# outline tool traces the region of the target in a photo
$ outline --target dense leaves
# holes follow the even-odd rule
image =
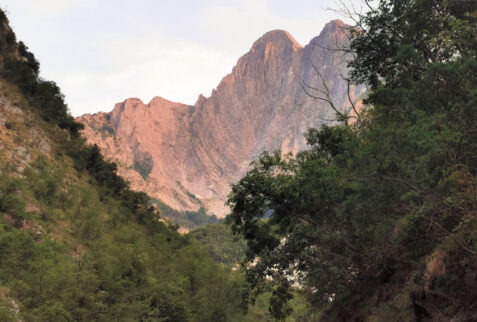
[[[61,155],[56,159],[51,156],[40,155],[19,175],[0,153],[0,321],[139,321],[240,321],[244,316],[240,303],[243,276],[213,262],[208,252],[189,239],[178,234],[173,227],[158,220],[157,212],[149,210],[149,199],[145,194],[123,189],[119,197],[87,174],[78,172],[69,156]],[[22,133],[17,133],[17,141],[21,140]]]
[[[117,165],[104,159],[97,145],[87,145],[80,136],[79,132],[83,127],[82,123],[77,123],[72,116],[68,113],[68,109],[60,89],[54,82],[44,80],[39,77],[40,66],[35,57],[22,42],[16,43],[15,36],[9,27],[7,18],[2,11],[0,21],[5,27],[0,33],[0,38],[10,45],[3,51],[1,56],[0,75],[8,81],[18,86],[21,91],[32,107],[38,110],[46,121],[68,131],[69,133],[68,139],[61,142],[66,153],[74,159],[76,169],[80,171],[86,171],[94,177],[97,183],[106,188],[102,191],[104,196],[111,195],[122,198],[123,205],[135,213],[138,222],[145,224],[158,216],[157,212],[151,205],[149,198],[143,193],[131,191],[125,180],[117,175]]]
[[[204,226],[192,231],[188,234],[188,237],[208,250],[212,258],[215,262],[230,265],[234,265],[240,263],[245,256],[245,241],[241,238],[234,237],[229,226],[224,223],[218,223],[214,224],[211,224]]]
[[[476,256],[477,244],[475,229],[477,150],[477,91],[476,28],[474,14],[464,13],[448,6],[448,2],[433,0],[388,1],[382,0],[359,18],[358,25],[350,30],[352,38],[349,50],[356,58],[350,63],[353,82],[368,84],[370,89],[360,121],[352,125],[346,124],[309,130],[307,138],[311,148],[294,156],[281,157],[280,153],[264,154],[252,164],[253,168],[233,187],[228,203],[234,209],[228,220],[236,232],[241,234],[247,239],[249,260],[258,262],[247,269],[249,283],[253,290],[260,291],[261,280],[268,277],[276,286],[276,296],[272,298],[270,309],[278,319],[286,313],[287,296],[284,287],[294,282],[309,289],[310,300],[317,304],[325,304],[332,300],[342,318],[361,317],[356,303],[374,295],[381,286],[422,268],[427,256],[440,247],[450,247],[461,259]],[[467,299],[461,295],[446,304],[470,311]],[[422,287],[425,283],[421,274],[415,281]],[[469,285],[468,296],[477,296]]]
[[[82,123],[77,123],[69,113],[60,89],[54,82],[44,80],[39,77],[39,72],[40,66],[33,53],[30,52],[23,42],[16,43],[16,39],[15,35],[8,25],[8,20],[3,10],[0,15],[0,23],[2,26],[0,33],[0,75],[10,82],[18,86],[31,105],[40,111],[44,119],[58,125],[60,128],[68,130],[72,135],[77,137],[80,131],[83,127]]]
[[[218,218],[214,215],[207,214],[204,207],[200,207],[198,211],[180,211],[173,209],[165,204],[159,200],[152,198],[153,202],[161,213],[162,217],[171,220],[175,224],[181,227],[189,229],[194,229],[198,227],[218,223]]]

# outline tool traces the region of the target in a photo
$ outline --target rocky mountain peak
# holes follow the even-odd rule
[[[174,108],[180,105],[184,105],[183,104],[172,101],[171,101],[160,96],[155,96],[155,97],[151,99],[151,101],[146,105],[150,107],[169,108]]]
[[[197,99],[196,104],[195,102],[194,106],[200,106],[206,101],[206,97],[202,94],[200,94]]]
[[[229,210],[223,205],[232,184],[247,170],[249,163],[265,150],[281,149],[284,153],[300,151],[306,147],[304,133],[311,127],[317,127],[336,115],[325,103],[307,97],[299,83],[303,80],[312,85],[320,84],[311,63],[321,69],[337,106],[345,107],[346,88],[340,75],[346,73],[346,65],[340,52],[325,49],[331,45],[346,46],[348,41],[342,21],[334,20],[326,25],[320,35],[312,40],[313,44],[303,47],[285,30],[274,30],[266,33],[254,43],[249,52],[240,58],[230,74],[224,77],[210,97],[199,96],[194,107],[169,101],[161,97],[156,97],[147,105],[136,99],[129,99],[117,105],[111,114],[79,118],[86,126],[84,133],[89,142],[98,144],[106,156],[118,164],[120,174],[127,178],[134,189],[142,190],[178,210],[198,210],[202,205],[210,212],[219,216],[225,216]]]
[[[315,46],[318,44],[324,47],[329,48],[335,48],[338,44],[342,44],[347,43],[347,29],[348,25],[346,25],[342,20],[337,19],[329,22],[325,26],[319,35],[311,40],[308,46],[313,45],[311,46]]]
[[[333,32],[339,31],[347,25],[340,19],[336,19],[327,23],[323,29],[323,32]]]
[[[141,99],[137,98],[129,98],[124,101],[124,104],[127,106],[137,107],[136,106],[144,104]]]
[[[266,33],[260,38],[256,41],[254,43],[252,47],[251,51],[259,50],[264,47],[268,47],[272,46],[280,50],[283,50],[287,48],[291,48],[295,50],[299,50],[299,49],[303,48],[294,38],[290,33],[284,30],[273,30]]]

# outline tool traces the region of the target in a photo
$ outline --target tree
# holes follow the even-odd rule
[[[476,117],[477,96],[476,25],[474,16],[441,0],[418,0],[394,1],[380,0],[365,14],[358,17],[356,26],[350,29],[351,43],[347,51],[355,56],[351,64],[351,80],[357,84],[367,83],[369,90],[360,124],[311,129],[306,137],[312,149],[284,158],[278,153],[264,154],[252,164],[253,168],[233,187],[228,202],[233,211],[228,220],[235,232],[243,235],[248,242],[248,261],[257,260],[257,265],[246,268],[251,290],[257,292],[267,276],[277,291],[270,308],[277,318],[282,318],[287,298],[286,287],[295,281],[308,289],[312,303],[325,304],[331,300],[343,312],[352,312],[352,298],[365,298],[374,293],[380,284],[389,282],[397,272],[410,271],[447,238],[453,238],[463,252],[473,257],[476,253],[472,239],[462,240],[451,233],[469,221],[469,214],[475,213],[476,163],[477,140]]]

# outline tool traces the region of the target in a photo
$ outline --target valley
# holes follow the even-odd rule
[[[0,10],[0,322],[75,321],[391,321],[477,321],[477,43],[477,11],[474,0],[414,0],[402,2],[382,0],[363,3],[362,11],[340,10],[350,25],[333,19],[304,47],[286,30],[275,29],[260,36],[208,96],[200,94],[195,104],[184,104],[156,96],[147,103],[134,96],[96,113],[73,117],[58,84],[45,78],[37,57],[12,29],[6,10]],[[44,2],[33,11],[47,23],[54,20],[62,26],[39,36],[42,41],[62,42],[65,29],[88,58],[83,68],[94,66],[96,77],[117,57],[108,50],[107,39],[114,40],[113,29],[126,38],[135,21],[140,21],[141,35],[160,22],[159,15],[173,13],[150,1],[144,8],[112,6],[100,11],[101,4],[65,2],[63,7]],[[221,22],[251,15],[213,4]],[[97,13],[121,14],[120,26],[105,18],[94,26],[84,17],[84,7],[90,19]],[[53,46],[48,51],[56,64],[77,59]],[[94,37],[105,29],[108,36],[99,40],[100,55],[90,55]],[[264,2],[252,9],[273,20],[274,10]],[[177,1],[182,24],[197,23]],[[193,17],[203,15],[211,23],[210,11],[195,9]],[[64,84],[80,84],[84,81],[69,75]],[[182,33],[176,20],[172,19],[174,36]],[[199,37],[200,31],[186,28],[188,36]],[[127,74],[116,74],[137,89]],[[243,24],[243,33],[253,27]],[[153,19],[143,19],[153,12]]]

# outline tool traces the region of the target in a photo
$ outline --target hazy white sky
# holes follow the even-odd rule
[[[0,7],[5,10],[18,39],[24,41],[41,63],[41,77],[55,81],[62,89],[71,112],[74,116],[101,111],[110,111],[116,103],[130,97],[138,97],[146,103],[155,96],[192,105],[200,93],[208,96],[226,74],[230,73],[237,59],[248,51],[255,40],[268,31],[274,29],[288,30],[303,46],[319,33],[326,22],[341,17],[336,13],[325,9],[338,7],[333,0],[240,0],[139,0],[133,1],[111,0],[0,0]]]

